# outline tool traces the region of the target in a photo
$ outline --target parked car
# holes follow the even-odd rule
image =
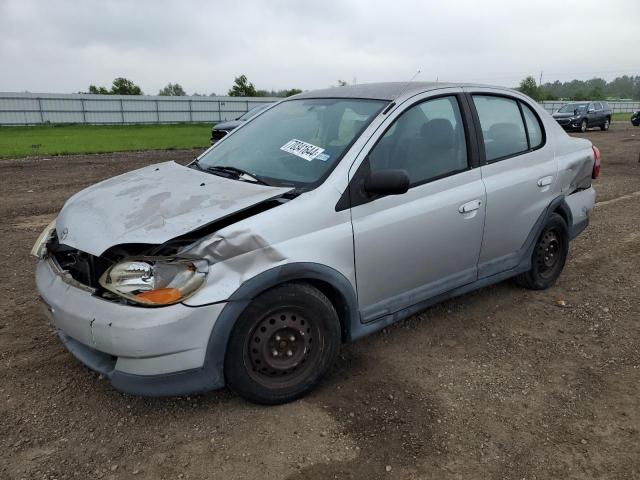
[[[213,144],[221,139],[228,134],[228,133],[267,108],[273,104],[273,101],[268,103],[264,103],[253,108],[237,118],[236,120],[221,122],[214,125],[211,134],[211,144]]]
[[[70,198],[35,243],[37,289],[65,347],[88,367],[105,375],[118,390],[141,395],[178,395],[215,389],[226,385],[250,401],[276,405],[299,397],[315,386],[336,360],[341,343],[357,340],[440,301],[513,277],[524,287],[536,290],[552,286],[565,266],[570,242],[588,225],[596,194],[591,182],[600,172],[600,152],[586,139],[570,138],[536,102],[516,91],[501,88],[438,83],[380,83],[306,92],[283,100],[212,147],[187,166],[166,162],[138,169],[93,185]]]
[[[553,116],[560,125],[566,130],[578,130],[582,132],[586,132],[588,128],[597,127],[604,131],[608,130],[610,126],[612,116],[612,112],[607,102],[601,101],[587,102],[569,103],[562,106]]]
[[[635,126],[640,126],[640,110],[636,110],[632,115],[630,119],[632,124]]]

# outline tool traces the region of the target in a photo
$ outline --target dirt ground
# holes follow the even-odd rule
[[[0,161],[2,295],[0,304],[0,479],[67,479],[71,478],[140,479],[373,479],[377,478],[492,479],[640,479],[640,129],[616,123],[610,132],[593,131],[586,134],[603,152],[602,178],[597,181],[598,203],[591,226],[572,245],[568,264],[556,287],[542,292],[526,291],[506,282],[451,300],[354,344],[344,346],[338,364],[320,387],[301,401],[278,407],[252,406],[225,390],[185,398],[147,399],[114,392],[109,383],[78,363],[63,347],[40,312],[34,284],[34,259],[28,253],[36,237],[71,194],[101,179],[154,162],[172,159],[188,161],[195,151],[147,152]]]

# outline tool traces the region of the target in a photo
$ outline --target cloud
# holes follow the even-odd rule
[[[230,2],[149,0],[73,1],[0,0],[0,91],[74,92],[88,89],[89,84],[109,85],[115,76],[126,76],[141,86],[146,93],[154,94],[168,82],[178,82],[189,92],[226,93],[235,76],[244,73],[259,88],[322,88],[342,80],[364,82],[409,79],[418,67],[422,69],[421,80],[477,81],[513,86],[524,76],[544,71],[544,80],[586,78],[595,75],[640,74],[640,59],[636,51],[637,20],[640,16],[640,1],[626,0],[606,3],[591,0],[569,1],[470,1],[370,0],[288,0]]]

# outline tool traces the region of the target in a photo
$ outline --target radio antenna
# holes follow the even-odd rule
[[[421,73],[421,69],[418,69],[414,75],[408,80],[404,86],[402,91],[395,97],[396,99],[406,92],[410,85],[413,80]]]
[[[421,73],[421,69],[418,69],[414,75],[409,79],[403,87],[399,94],[397,94],[394,98],[384,110],[381,115],[386,115],[396,104],[396,99],[397,99],[407,91],[412,81]]]

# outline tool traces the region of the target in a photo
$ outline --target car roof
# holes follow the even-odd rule
[[[335,87],[324,89],[304,92],[291,98],[301,99],[306,98],[353,98],[387,100],[393,100],[402,94],[415,94],[438,89],[450,87],[459,87],[472,86],[487,87],[487,85],[482,85],[458,83],[432,82],[385,82],[381,83],[372,83]],[[490,87],[507,90],[503,87]]]

